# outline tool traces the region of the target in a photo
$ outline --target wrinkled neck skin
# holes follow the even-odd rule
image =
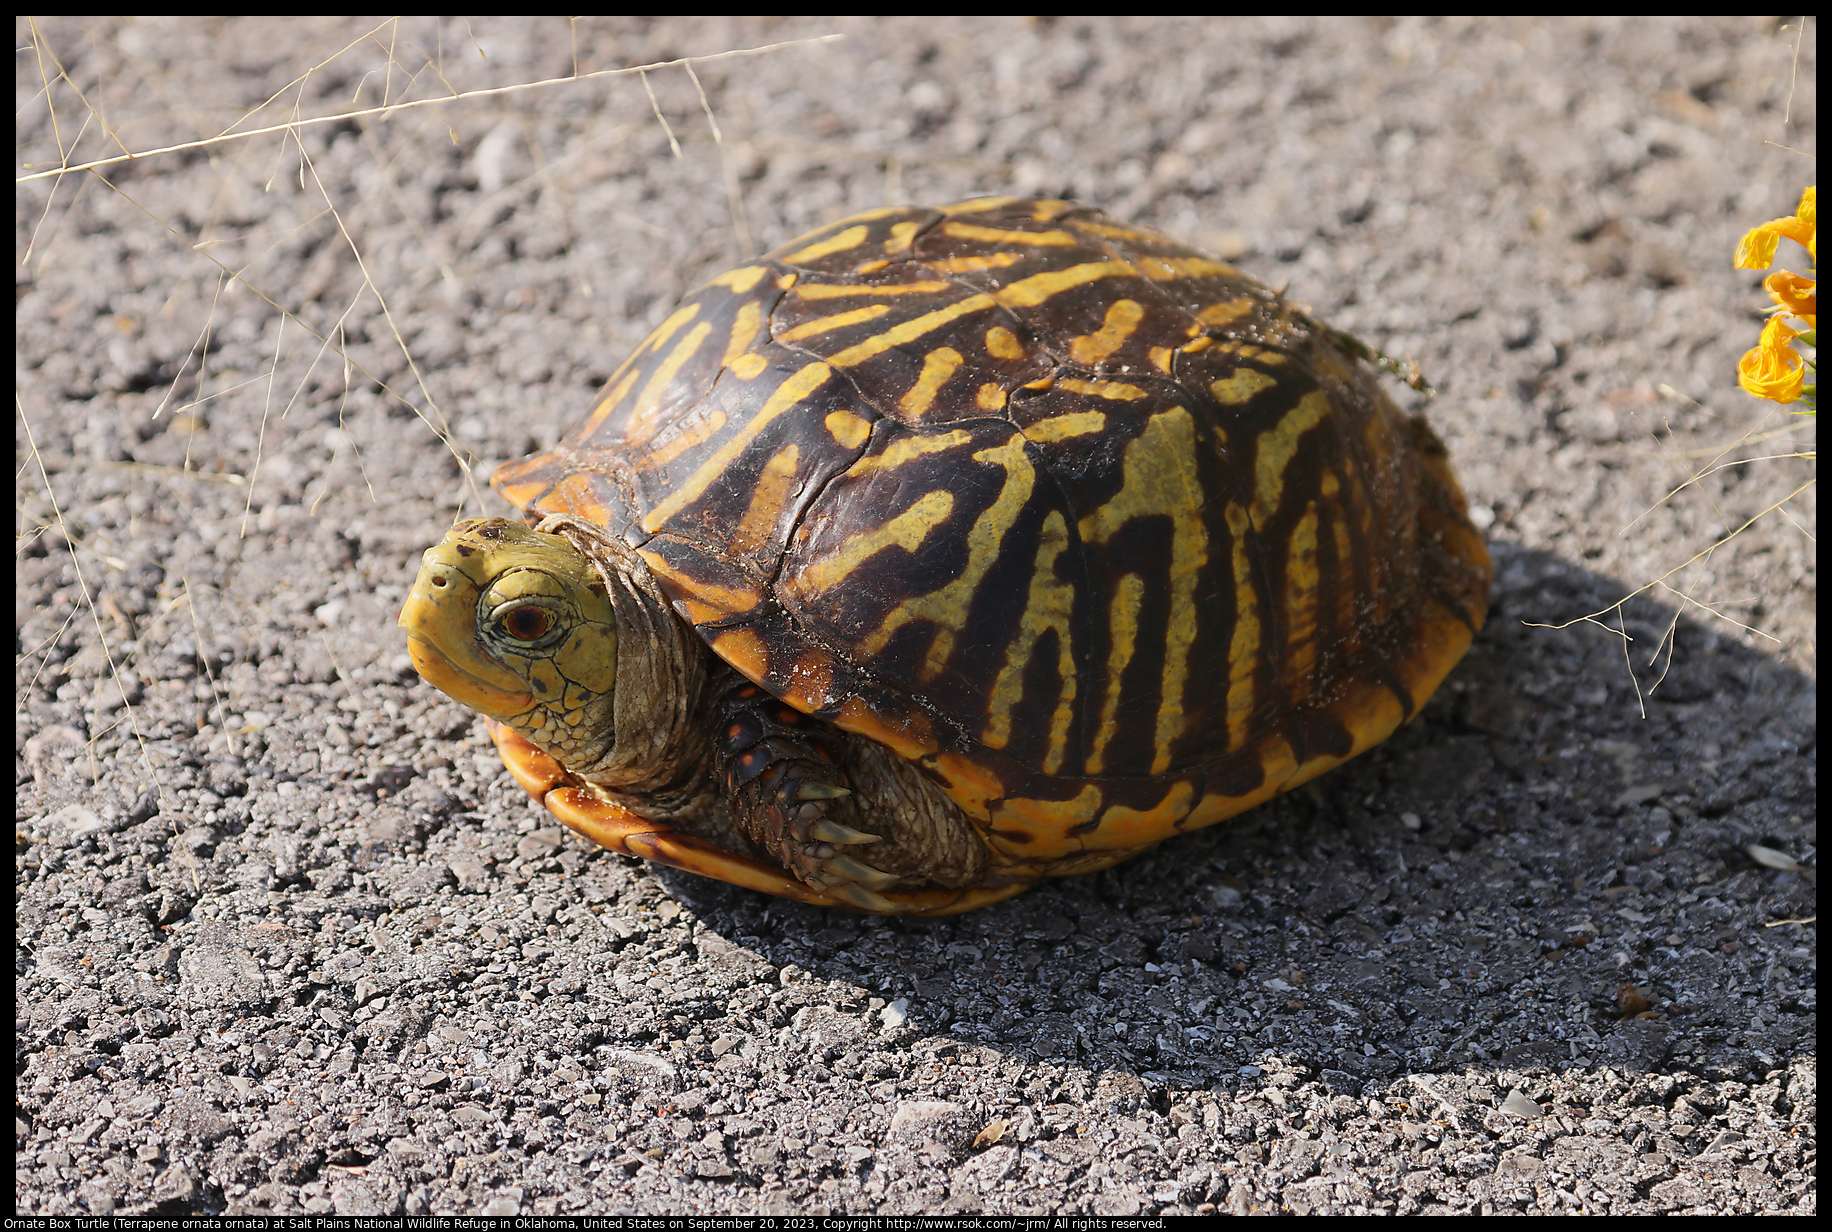
[[[626,544],[597,525],[570,515],[556,514],[539,523],[538,532],[561,535],[590,560],[604,582],[616,616],[618,657],[613,709],[614,739],[594,764],[566,767],[580,778],[631,799],[632,811],[656,819],[699,814],[715,801],[711,739],[703,717],[712,652],[678,619],[643,561]]]

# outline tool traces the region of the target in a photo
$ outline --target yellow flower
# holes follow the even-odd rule
[[[1816,280],[1783,270],[1771,274],[1764,282],[1765,288],[1785,315],[1804,319],[1810,328],[1816,328]]]
[[[1780,238],[1792,239],[1806,246],[1816,261],[1816,186],[1810,186],[1804,191],[1795,217],[1777,219],[1752,229],[1743,238],[1738,247],[1735,258],[1735,268],[1766,269],[1774,263]]]
[[[1804,384],[1805,360],[1788,344],[1803,331],[1791,330],[1779,316],[1770,319],[1757,347],[1745,353],[1738,365],[1739,382],[1743,389],[1754,396],[1785,404],[1798,401]]]

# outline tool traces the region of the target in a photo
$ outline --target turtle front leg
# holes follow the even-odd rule
[[[825,729],[748,681],[735,684],[720,701],[715,747],[719,773],[739,828],[803,883],[867,910],[882,912],[896,909],[881,893],[902,879],[875,867],[862,858],[881,837],[862,828],[857,801],[846,782],[847,775],[827,743]]]

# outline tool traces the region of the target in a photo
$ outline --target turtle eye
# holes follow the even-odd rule
[[[554,615],[543,607],[531,604],[512,608],[500,616],[501,626],[509,636],[519,641],[530,642],[538,641],[550,632],[554,624]]]

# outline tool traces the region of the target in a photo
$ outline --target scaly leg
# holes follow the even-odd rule
[[[881,837],[865,829],[845,773],[830,745],[838,733],[803,715],[749,682],[738,682],[720,699],[715,745],[718,768],[739,828],[806,885],[875,912],[893,909],[880,893],[902,880],[858,858]]]

